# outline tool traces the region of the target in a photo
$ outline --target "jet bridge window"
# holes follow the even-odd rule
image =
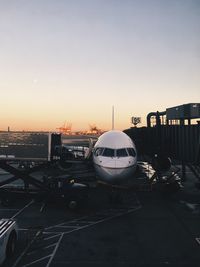
[[[103,152],[102,156],[109,157],[114,157],[114,153],[115,155],[114,151],[115,153],[114,149],[106,148],[105,148]]]
[[[102,155],[104,148],[99,147],[97,148],[96,149],[94,153],[95,153],[95,156],[99,156]]]
[[[136,157],[136,153],[134,149],[132,148],[127,148],[129,156]]]
[[[128,154],[125,148],[121,149],[117,149],[116,152],[116,157],[127,157],[128,155]]]

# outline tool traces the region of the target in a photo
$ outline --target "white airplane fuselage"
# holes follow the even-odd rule
[[[93,155],[93,159],[94,165],[97,175],[98,180],[111,184],[115,184],[120,183],[127,179],[132,177],[136,169],[137,163],[137,154],[136,150],[135,145],[129,136],[124,133],[124,132],[113,130],[105,133],[100,136],[94,147]]]

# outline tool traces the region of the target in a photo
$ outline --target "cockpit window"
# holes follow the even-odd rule
[[[132,148],[127,148],[129,156],[136,157],[136,153],[134,149]]]
[[[102,155],[104,148],[99,147],[97,148],[96,149],[94,153],[95,153],[95,156],[99,156]]]
[[[114,157],[114,149],[106,148],[105,148],[103,152],[102,156],[109,157]]]
[[[123,149],[117,149],[116,152],[116,157],[127,157],[128,156],[127,152],[125,148],[121,148]]]

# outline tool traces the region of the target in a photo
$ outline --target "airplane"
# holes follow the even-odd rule
[[[137,168],[137,152],[135,144],[129,136],[123,132],[118,130],[114,130],[114,106],[112,106],[112,130],[106,132],[101,135],[93,147],[93,141],[91,137],[89,140],[89,147],[86,153],[85,158],[90,158],[91,154],[92,154],[93,163],[98,182],[99,181],[109,184],[118,184],[123,182],[132,177],[135,172]]]
[[[94,147],[93,152],[93,162],[97,177],[98,180],[110,184],[118,184],[132,177],[136,170],[137,166],[137,153],[135,145],[131,138],[123,132],[118,130],[111,130],[102,134],[98,139]]]

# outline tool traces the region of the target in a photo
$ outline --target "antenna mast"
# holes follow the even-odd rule
[[[112,130],[114,130],[114,106],[112,106]]]

